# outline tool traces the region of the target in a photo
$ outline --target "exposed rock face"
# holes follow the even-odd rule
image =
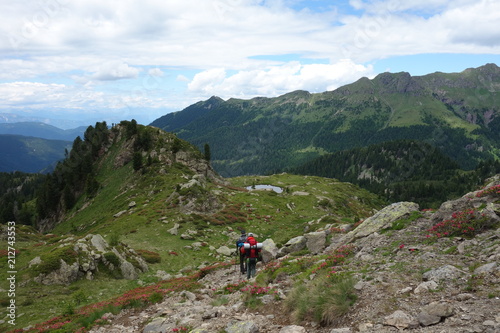
[[[306,247],[307,239],[303,236],[299,236],[289,240],[278,252],[278,257],[282,257],[290,253],[296,252],[302,250]]]
[[[400,202],[389,205],[367,219],[355,229],[343,236],[336,238],[328,248],[327,250],[329,251],[334,249],[341,245],[350,243],[358,239],[374,235],[384,229],[391,227],[392,223],[398,220],[406,217],[413,212],[419,210],[418,204],[411,202]]]
[[[90,234],[85,237],[76,241],[69,239],[62,241],[61,247],[72,247],[74,254],[74,262],[70,264],[63,259],[58,259],[60,262],[60,267],[53,271],[46,273],[40,273],[34,280],[39,283],[47,285],[58,284],[70,284],[81,278],[93,279],[93,275],[98,271],[98,265],[101,261],[109,271],[120,270],[119,275],[124,278],[130,280],[137,279],[139,272],[147,272],[148,266],[144,259],[132,250],[127,247],[122,245],[119,250],[115,247],[111,247],[104,239],[101,235],[96,235]],[[35,269],[44,262],[39,256],[30,261],[30,267]],[[136,265],[135,267],[129,260],[133,261]],[[114,262],[110,261],[112,258],[116,258]]]
[[[326,234],[323,230],[319,232],[315,232],[309,233],[305,235],[306,241],[306,246],[309,251],[314,254],[317,254],[323,251],[325,247],[326,241]]]
[[[279,250],[276,245],[272,239],[266,239],[263,243],[262,252],[261,250],[262,258],[264,263],[267,263],[276,258]]]

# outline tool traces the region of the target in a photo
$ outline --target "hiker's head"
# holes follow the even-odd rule
[[[248,237],[254,237],[254,234],[252,233],[248,233]]]
[[[241,235],[245,235],[246,234],[245,230],[241,230]]]

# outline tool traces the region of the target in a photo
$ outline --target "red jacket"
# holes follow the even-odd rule
[[[240,248],[240,252],[249,258],[258,258],[258,254],[261,250],[256,247],[257,246],[257,242],[254,237],[250,236],[249,236],[246,241],[245,244],[247,243],[251,246],[250,247],[249,249],[245,249],[244,245]]]

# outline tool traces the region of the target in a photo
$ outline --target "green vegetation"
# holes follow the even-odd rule
[[[343,151],[324,155],[292,170],[293,173],[314,175],[333,178],[352,183],[378,194],[391,202],[402,201],[411,201],[419,203],[423,207],[436,208],[444,201],[458,197],[468,190],[482,184],[486,178],[500,172],[500,161],[488,161],[480,162],[474,170],[464,171],[451,159],[432,146],[423,142],[403,140],[401,141],[390,141],[366,147]]]
[[[18,327],[39,323],[58,315],[80,316],[90,304],[103,304],[139,288],[141,284],[152,288],[158,283],[157,270],[176,276],[181,269],[187,274],[208,274],[210,266],[201,271],[197,268],[223,260],[213,249],[225,245],[232,248],[240,229],[251,230],[262,240],[270,237],[278,244],[283,244],[291,238],[302,234],[307,222],[311,231],[330,225],[343,224],[365,218],[386,203],[379,197],[354,185],[327,178],[284,174],[269,176],[248,176],[224,180],[217,178],[205,178],[203,167],[207,162],[204,155],[192,145],[158,129],[126,122],[107,131],[108,139],[100,136],[107,130],[88,129],[85,141],[76,140],[76,149],[58,167],[55,173],[41,179],[46,192],[38,192],[38,212],[47,218],[36,222],[38,228],[52,232],[48,235],[39,234],[32,227],[16,224],[16,248],[20,250],[15,262],[19,270],[18,283],[24,285],[17,292],[19,310],[26,314],[18,319]],[[82,278],[70,286],[58,285],[45,286],[30,280],[36,275],[58,270],[62,258],[69,265],[80,259],[71,249],[75,241],[89,234],[101,234],[110,245],[119,249],[126,244],[147,261],[150,271],[141,274],[138,281],[125,280],[120,271],[100,263],[92,281]],[[159,301],[165,293],[158,289],[148,290],[144,299],[128,299],[119,307],[142,306]],[[85,312],[86,319],[73,317],[70,330],[77,331],[81,325],[87,326],[96,321],[94,314]],[[283,192],[247,190],[247,186],[259,184],[275,185],[282,188]],[[298,273],[304,268],[312,270],[313,262],[305,261],[299,264],[290,263],[290,269]],[[143,164],[139,170],[134,170],[132,156],[137,148],[141,153]],[[120,261],[113,252],[101,253],[108,263],[118,266]],[[259,303],[259,297],[249,292],[248,305]],[[39,255],[43,263],[28,268],[30,261]],[[87,165],[79,154],[89,155],[93,162]],[[195,280],[189,280],[184,286],[195,289]],[[30,203],[33,209],[37,206],[33,194]],[[10,175],[6,179],[13,185],[17,184]],[[27,183],[29,179],[22,176],[18,181]],[[99,290],[99,293],[82,293],[87,290]],[[177,224],[177,234],[169,232]],[[201,171],[192,170],[197,162]],[[73,179],[74,187],[64,179]],[[0,257],[0,262],[6,263],[7,257]],[[6,279],[5,272],[0,272],[0,278]],[[70,165],[73,160],[82,162]]]
[[[152,125],[178,134],[180,138],[187,140],[201,149],[207,143],[211,148],[211,159],[215,169],[223,176],[230,177],[248,174],[267,174],[298,166],[325,153],[330,153],[358,148],[393,140],[414,140],[428,143],[456,162],[462,169],[469,170],[475,168],[481,160],[494,159],[499,156],[500,120],[497,116],[500,96],[492,84],[480,79],[486,74],[496,83],[500,69],[493,63],[466,72],[452,74],[436,73],[414,78],[407,73],[383,73],[371,80],[364,78],[333,91],[315,94],[302,91],[296,91],[274,98],[255,98],[250,100],[230,99],[226,101],[216,97],[194,104],[179,112],[168,114],[154,121]]]

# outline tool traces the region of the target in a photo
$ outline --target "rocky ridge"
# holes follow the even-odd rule
[[[352,273],[357,282],[355,286],[358,299],[347,314],[327,328],[310,320],[299,323],[292,322],[289,314],[284,310],[283,303],[294,284],[294,276],[281,276],[267,286],[276,290],[275,295],[262,296],[262,305],[253,310],[244,306],[242,290],[224,296],[223,304],[218,303],[220,296],[217,292],[229,285],[238,284],[243,281],[235,266],[211,272],[199,281],[204,287],[194,292],[171,292],[159,303],[142,310],[125,310],[115,316],[110,314],[106,317],[110,324],[93,328],[90,332],[140,332],[144,333],[180,331],[184,327],[189,327],[189,332],[277,332],[281,333],[304,332],[398,332],[402,330],[413,332],[482,332],[491,333],[500,332],[500,264],[500,231],[498,227],[500,212],[498,188],[500,179],[497,175],[482,191],[471,192],[456,200],[443,203],[437,212],[419,212],[417,205],[403,202],[391,205],[381,210],[352,231],[345,233],[332,233],[332,229],[307,234],[329,235],[330,240],[322,246],[315,242],[316,251],[326,253],[348,243],[355,247],[354,257],[341,267],[342,271]],[[455,212],[477,210],[490,227],[472,237],[441,237],[433,240],[429,240],[429,230],[439,222],[452,217]],[[310,236],[305,235],[292,240],[284,247],[272,252],[269,259],[279,261],[290,260],[290,253],[307,247]],[[408,219],[402,227],[400,222],[412,214],[418,218]],[[258,271],[264,268],[259,264]]]

